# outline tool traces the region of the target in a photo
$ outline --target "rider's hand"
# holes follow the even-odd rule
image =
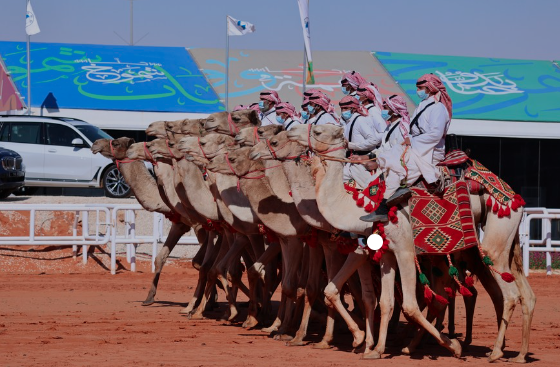
[[[407,137],[402,144],[402,145],[411,146],[410,137]]]

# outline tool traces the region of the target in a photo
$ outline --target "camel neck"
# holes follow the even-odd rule
[[[176,162],[176,183],[182,182],[183,187],[185,188],[184,193],[188,201],[196,211],[206,218],[216,221],[220,219],[217,206],[215,202],[215,198],[210,189],[209,184],[204,178],[199,168],[193,163],[183,159]]]

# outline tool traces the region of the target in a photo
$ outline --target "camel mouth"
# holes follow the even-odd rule
[[[244,143],[245,139],[245,138],[239,135],[236,135],[234,140],[236,140],[234,141],[241,144]]]
[[[253,152],[251,153],[250,153],[249,157],[251,160],[255,160],[259,159],[260,155],[260,153],[258,152]]]
[[[102,150],[103,149],[92,146],[91,149],[92,153],[95,154],[100,153]]]

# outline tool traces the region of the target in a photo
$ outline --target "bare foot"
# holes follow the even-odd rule
[[[526,363],[525,355],[521,355],[521,354],[516,357],[511,359],[508,359],[508,362],[519,363]]]
[[[246,320],[243,324],[242,327],[247,329],[251,329],[257,326],[259,322],[258,321],[253,315],[249,315]]]
[[[293,337],[287,334],[283,334],[281,333],[274,336],[274,340],[285,341],[290,341],[294,338]]]
[[[149,298],[142,302],[142,306],[149,306],[155,303],[155,302],[154,298]]]
[[[274,325],[270,326],[271,327],[261,329],[262,332],[266,333],[270,333],[278,331],[278,327],[277,327]]]
[[[286,346],[304,346],[305,344],[303,342],[302,338],[298,338],[297,335],[294,339],[288,342],[286,342]]]
[[[200,313],[195,313],[190,315],[187,317],[191,320],[203,320],[204,318],[202,314]]]
[[[363,354],[362,359],[370,360],[371,359],[381,359],[382,357],[380,353],[376,350],[375,349],[373,350]]]
[[[332,348],[329,343],[325,341],[321,341],[321,342],[314,344],[313,344],[312,348],[315,349],[330,349]]]
[[[352,346],[355,348],[359,347],[364,341],[365,339],[365,332],[361,330],[357,330],[356,332],[353,332],[354,338],[354,342],[353,340]]]
[[[488,357],[488,361],[491,362],[497,361],[498,360],[503,357],[503,352],[500,350],[494,350]]]

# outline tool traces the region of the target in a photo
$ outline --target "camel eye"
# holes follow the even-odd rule
[[[200,145],[203,146],[205,146],[206,142],[202,141],[200,141]]]
[[[271,145],[276,147],[278,144],[278,142],[274,140],[272,142],[271,140]]]
[[[232,117],[232,120],[236,122],[239,122],[240,120],[240,118],[238,117]]]
[[[316,131],[313,133],[317,136],[320,136],[321,134],[321,132],[320,131]]]
[[[234,158],[229,158],[229,161],[233,163],[237,160]]]

